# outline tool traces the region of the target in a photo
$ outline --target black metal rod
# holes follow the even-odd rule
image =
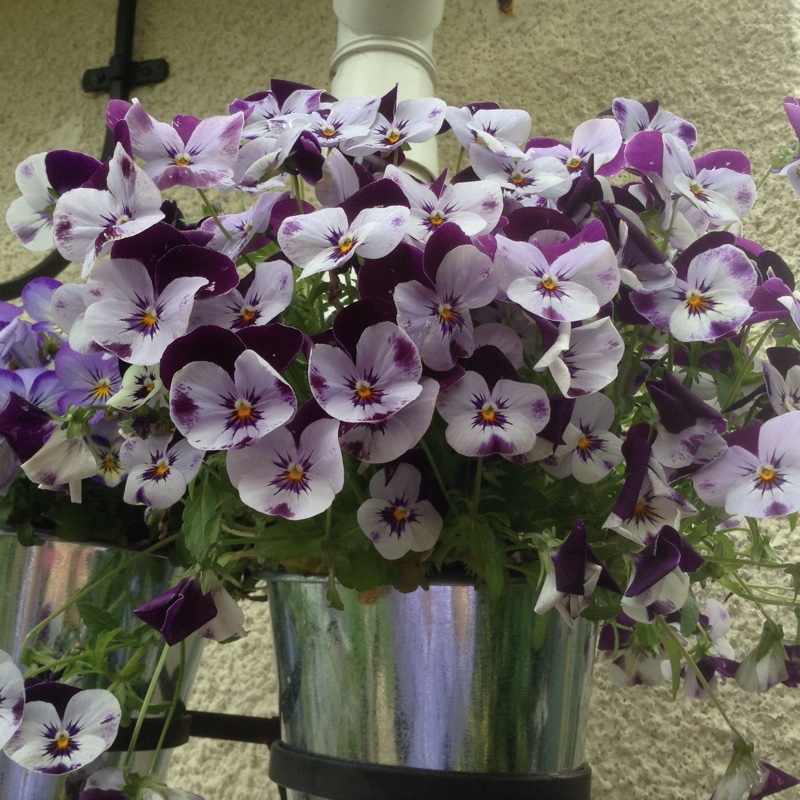
[[[210,712],[202,712],[193,710],[188,712],[191,718],[190,736],[194,737],[218,739],[259,744],[271,745],[280,739],[280,718],[265,718]]]
[[[115,50],[109,64],[109,75],[110,81],[109,98],[127,100],[129,96],[136,9],[136,0],[119,0],[115,36]],[[112,131],[107,128],[101,160],[105,160],[112,157],[115,145]]]
[[[110,99],[127,99],[129,94],[136,7],[136,0],[119,0],[117,11],[115,38],[115,51],[109,63],[109,76],[110,80],[109,91]],[[22,275],[0,283],[0,300],[6,301],[19,297],[22,289],[31,280],[38,277],[54,277],[62,272],[70,262],[63,258],[57,251],[53,251],[34,267]],[[101,161],[110,158],[114,150],[113,133],[107,128],[102,152]]]

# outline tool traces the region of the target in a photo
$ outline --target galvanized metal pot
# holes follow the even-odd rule
[[[43,537],[35,547],[22,547],[13,532],[0,530],[0,647],[18,660],[26,633],[100,576],[108,573],[130,560],[131,553],[112,547],[74,543]],[[132,615],[133,609],[167,589],[175,569],[166,558],[152,554],[138,559],[85,598],[118,619],[121,628],[131,629],[136,621]],[[23,769],[0,753],[0,800],[55,800],[77,797],[88,774],[102,767],[121,763],[122,754],[107,753],[91,765],[64,778],[37,774]],[[74,605],[70,610],[53,620],[36,638],[55,653],[66,654],[82,644],[88,634]],[[173,698],[181,659],[176,647],[161,675],[155,698],[156,703]],[[203,641],[197,638],[188,642],[185,662],[183,692],[187,693],[199,661]],[[136,754],[132,769],[142,771],[149,769],[153,753]],[[144,674],[145,680],[152,674],[159,653],[153,652],[149,657]],[[123,651],[118,654],[120,668],[129,655]],[[169,751],[165,752],[158,769],[165,769]]]
[[[327,579],[270,573],[267,577],[280,687],[280,709],[283,741],[293,749],[350,761],[447,771],[552,775],[579,770],[584,763],[584,746],[595,641],[595,626],[581,619],[572,631],[555,611],[542,616],[534,614],[535,598],[524,582],[514,583],[500,600],[492,603],[485,592],[465,580],[436,581],[427,589],[405,594],[392,590],[371,604],[362,603],[357,592],[341,588],[344,611],[332,609],[326,599]],[[313,796],[289,791],[289,797],[299,800]]]

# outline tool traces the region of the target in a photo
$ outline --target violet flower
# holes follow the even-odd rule
[[[203,593],[199,581],[192,578],[185,578],[162,594],[134,610],[133,614],[162,635],[167,644],[171,646],[177,644],[209,623],[217,616],[218,610],[211,593]]]
[[[665,526],[641,553],[633,556],[634,572],[622,600],[623,611],[634,620],[645,623],[652,622],[656,615],[668,614],[683,607],[688,597],[689,589],[688,573],[696,571],[705,561],[673,527]]]
[[[248,447],[227,452],[227,470],[231,481],[245,504],[265,514],[299,520],[315,516],[328,508],[344,484],[344,467],[338,441],[338,421],[330,419],[317,419],[296,435],[282,426]]]
[[[621,594],[621,590],[603,563],[589,545],[585,525],[582,520],[577,520],[570,533],[561,545],[551,553],[552,569],[547,572],[534,609],[537,614],[544,614],[554,607],[571,628],[575,626],[575,621],[589,604],[592,595],[597,585]]]
[[[125,151],[121,144],[117,145],[111,160],[98,170],[85,185],[67,192],[58,199],[54,212],[55,240],[59,252],[67,259],[83,263],[82,277],[87,278],[97,260],[108,252],[114,242],[144,231],[164,218],[161,208],[162,199],[158,188]]]
[[[171,125],[157,120],[150,116],[139,101],[134,101],[124,118],[129,130],[133,154],[145,161],[145,171],[159,189],[163,190],[177,185],[201,189],[210,188],[231,176],[238,152],[244,119],[242,113],[208,118],[202,121],[190,116],[176,116]]]
[[[791,411],[780,416],[772,418],[760,426],[750,426],[749,431],[752,435],[746,445],[733,444],[716,459],[703,467],[692,476],[695,489],[701,500],[709,505],[722,508],[729,514],[760,518],[784,516],[800,509],[800,457],[794,445],[800,435],[800,411]]]
[[[120,703],[112,693],[103,689],[80,690],[61,684],[44,683],[28,689],[22,723],[4,747],[4,752],[15,762],[26,769],[43,774],[59,775],[72,772],[89,764],[109,748],[116,737],[121,716]]]
[[[392,469],[386,468],[379,471],[373,476],[369,484],[370,498],[360,505],[357,514],[358,523],[365,535],[369,537],[380,554],[387,559],[399,559],[409,551],[424,552],[435,546],[442,528],[443,520],[430,501],[420,498],[421,473],[414,466],[401,462]]]
[[[20,726],[22,719],[25,702],[25,694],[24,683],[21,672],[14,663],[10,655],[4,651],[0,650],[0,750],[4,747]]]

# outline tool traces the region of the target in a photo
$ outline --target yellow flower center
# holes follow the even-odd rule
[[[377,394],[373,388],[368,382],[362,380],[356,383],[355,390],[358,400],[362,402],[372,402],[377,399]]]
[[[568,160],[566,163],[566,167],[571,171],[575,171],[581,168],[583,164],[583,161],[580,157],[573,155]]]
[[[700,200],[706,200],[707,198],[704,188],[699,182],[695,180],[690,183],[690,190],[694,196]]]
[[[257,313],[255,309],[251,306],[246,306],[241,310],[240,314],[239,321],[241,325],[248,325],[253,324],[257,317]]]
[[[582,451],[587,451],[591,449],[592,445],[592,440],[584,434],[577,444],[577,448]]]
[[[454,321],[457,317],[457,313],[453,310],[451,304],[441,304],[438,311],[440,318],[442,322],[447,323]]]
[[[641,500],[636,503],[633,516],[636,521],[642,522],[650,516],[650,508],[646,500]]]
[[[547,292],[552,293],[556,291],[558,287],[558,281],[552,276],[548,275],[543,277],[541,281],[541,288]]]
[[[480,415],[483,422],[489,424],[493,424],[497,421],[498,413],[497,414],[498,409],[494,404],[488,403],[481,408]]]
[[[395,144],[400,140],[401,136],[400,131],[396,128],[391,128],[387,133],[385,137],[388,144]]]
[[[527,180],[523,174],[519,172],[513,172],[510,177],[510,182],[519,187],[524,186]]]
[[[91,394],[94,399],[106,399],[112,395],[110,380],[106,379],[102,379],[93,390]]]
[[[162,478],[169,474],[170,470],[170,467],[166,459],[162,460],[154,467],[153,474],[155,478]]]
[[[392,512],[393,519],[398,523],[402,522],[408,518],[409,514],[408,510],[403,507],[395,507]]]
[[[71,739],[69,735],[66,731],[60,731],[57,735],[55,739],[55,748],[57,752],[62,752],[66,751],[69,747]]]
[[[436,210],[429,215],[429,221],[432,226],[437,227],[443,224],[445,220],[445,216],[443,212]]]
[[[242,424],[252,422],[254,417],[251,403],[245,399],[241,398],[235,402],[234,412],[235,422]]]
[[[333,126],[329,124],[325,124],[321,129],[322,135],[327,138],[333,138],[336,134],[336,130]]]
[[[341,237],[338,243],[338,248],[340,255],[346,255],[353,248],[354,244],[352,237],[346,235]]]
[[[686,301],[686,307],[690,313],[699,313],[707,311],[712,306],[711,301],[700,292],[696,290],[692,290],[687,294]]]
[[[174,157],[173,161],[176,166],[183,167],[188,166],[191,162],[191,156],[187,153],[180,153]]]
[[[766,465],[762,465],[759,470],[759,475],[758,479],[762,488],[767,488],[774,484],[778,478],[778,473],[772,466]]]
[[[298,484],[303,480],[304,474],[303,468],[298,464],[294,462],[288,469],[284,477],[287,482],[294,484]]]
[[[159,320],[155,310],[153,307],[149,307],[144,313],[139,320],[140,324],[146,328],[151,329],[157,325]]]

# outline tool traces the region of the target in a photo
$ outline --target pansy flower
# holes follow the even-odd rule
[[[621,591],[606,567],[589,545],[585,525],[582,520],[577,520],[565,541],[550,554],[553,569],[548,569],[534,609],[537,614],[543,614],[555,607],[570,628],[574,628],[575,621],[589,604],[595,588],[599,585],[617,593]]]
[[[53,214],[56,200],[65,192],[78,187],[88,180],[101,165],[99,161],[83,153],[61,150],[32,155],[17,166],[15,173],[15,179],[22,196],[12,202],[6,213],[6,223],[26,248],[33,251],[43,251],[54,247]]]
[[[283,259],[276,259],[264,263],[258,264],[253,271],[242,279],[237,287],[224,294],[195,303],[192,312],[190,323],[192,329],[201,325],[215,325],[235,331],[254,326],[265,325],[288,307],[292,299],[293,285],[293,275],[291,265]]]
[[[751,426],[746,436],[738,436],[731,441],[742,441],[744,445],[732,444],[716,459],[703,467],[692,476],[695,490],[702,501],[716,507],[724,508],[727,513],[758,518],[784,516],[800,509],[800,458],[794,445],[800,435],[800,412],[792,411],[769,420],[761,425]]]
[[[530,114],[522,110],[510,109],[501,109],[494,104],[484,104],[495,106],[491,108],[483,107],[448,107],[445,116],[461,146],[470,152],[473,147],[484,147],[495,153],[507,156],[519,157],[523,155],[520,148],[530,134],[531,122]]]
[[[85,185],[67,192],[59,198],[54,211],[55,242],[60,253],[69,260],[83,263],[82,277],[86,278],[97,260],[109,251],[114,242],[140,233],[165,218],[161,208],[162,198],[156,185],[125,151],[121,144],[117,144],[114,154],[109,162],[97,171]]]
[[[490,258],[475,247],[452,225],[438,230],[423,261],[427,273],[418,280],[400,283],[394,290],[394,301],[398,311],[398,325],[407,332],[417,347],[424,364],[435,371],[446,371],[454,366],[457,358],[471,355],[473,351],[473,326],[469,309],[483,307],[494,300],[498,285]],[[448,244],[440,261],[436,263],[431,253],[441,254],[441,249],[436,249],[440,242]]]
[[[163,190],[176,185],[203,189],[213,187],[232,174],[239,147],[244,118],[240,112],[227,116],[210,117],[204,120],[182,115],[176,116],[171,125],[157,120],[148,114],[141,103],[134,101],[124,118],[128,126],[133,154],[145,161],[145,171],[159,189]]]
[[[176,645],[211,622],[218,615],[218,608],[211,593],[204,593],[198,580],[191,578],[184,578],[168,590],[132,611],[135,616],[160,633],[168,645]]]
[[[713,341],[736,329],[751,316],[752,310],[749,300],[756,288],[757,274],[750,261],[741,250],[731,244],[712,246],[717,240],[710,235],[692,249],[685,251],[676,264],[678,275],[672,286],[649,294],[631,292],[631,301],[636,311],[662,331],[668,331],[678,340],[683,342]]]
[[[688,599],[689,589],[688,574],[697,570],[705,560],[673,527],[665,526],[640,554],[633,555],[634,569],[631,579],[622,599],[622,609],[630,617],[638,622],[651,623],[657,615],[666,615],[682,608]]]
[[[390,322],[380,322],[366,328],[358,339],[354,358],[343,348],[326,344],[317,344],[312,351],[309,361],[309,380],[312,394],[321,407],[331,416],[344,422],[363,423],[379,422],[399,411],[418,396],[422,390],[419,380],[423,371],[419,353],[409,336],[398,326]]]
[[[697,140],[697,131],[692,124],[665,109],[661,108],[658,101],[647,102],[643,103],[633,99],[619,97],[614,99],[611,109],[614,117],[619,125],[623,140],[627,142],[638,132],[647,130],[656,131],[672,135],[682,140],[688,150],[692,150]]]
[[[498,372],[489,376],[490,384],[482,373],[468,369],[456,384],[442,391],[437,402],[437,409],[448,424],[445,434],[448,442],[455,451],[465,456],[484,456],[494,454],[513,456],[528,452],[533,448],[537,434],[548,421],[550,408],[546,393],[541,387],[507,377],[495,379]],[[495,347],[487,346],[476,351],[472,361],[488,374],[491,370],[483,368],[487,360],[494,360],[500,367],[507,365],[509,369],[500,369],[500,374],[517,374]]]
[[[124,501],[131,504],[143,504],[153,508],[169,508],[184,495],[188,484],[197,474],[205,453],[193,447],[184,439],[170,445],[169,436],[151,436],[146,439],[137,438],[128,439],[121,448],[120,461],[129,474],[125,486]]]
[[[388,165],[384,176],[394,182],[401,188],[410,205],[410,214],[406,230],[409,236],[421,242],[426,242],[432,234],[447,222],[454,223],[467,235],[472,236],[491,231],[497,224],[503,208],[501,188],[492,181],[475,181],[445,185],[445,172],[430,187],[420,183],[403,171]]]
[[[409,551],[424,552],[430,549],[437,541],[443,525],[443,520],[430,501],[420,498],[421,474],[417,468],[408,463],[401,463],[392,468],[384,468],[374,475],[369,483],[370,498],[360,505],[357,513],[358,523],[362,530],[371,540],[380,554],[386,559],[398,559]]]
[[[304,278],[319,272],[332,270],[342,266],[356,255],[369,259],[381,258],[391,252],[401,241],[405,233],[409,212],[407,205],[369,205],[363,208],[363,199],[382,193],[384,186],[395,187],[391,182],[379,182],[369,187],[369,194],[359,197],[360,193],[350,197],[348,207],[324,208],[314,212],[285,218],[278,231],[277,239],[283,253],[302,269],[300,277]],[[386,195],[390,202],[404,195],[395,188]]]
[[[534,244],[498,236],[495,263],[499,273],[501,286],[510,300],[534,315],[556,322],[588,320],[596,315],[601,307],[615,296],[621,280],[616,257],[608,241],[603,238],[602,225],[596,220],[569,242],[543,250]]]
[[[262,513],[292,519],[305,519],[320,513],[328,508],[344,484],[344,468],[338,440],[339,422],[331,419],[319,419],[311,423],[296,435],[285,427],[279,428],[248,447],[228,451],[227,462],[228,475],[244,503]]]
[[[25,690],[22,675],[9,654],[0,649],[0,749],[3,748],[19,727],[22,719],[25,702]]]
[[[110,747],[117,735],[121,714],[120,703],[111,692],[103,689],[80,690],[63,684],[42,683],[28,689],[22,723],[4,748],[4,752],[15,762],[26,769],[45,774],[58,775],[72,772],[91,763]]]

